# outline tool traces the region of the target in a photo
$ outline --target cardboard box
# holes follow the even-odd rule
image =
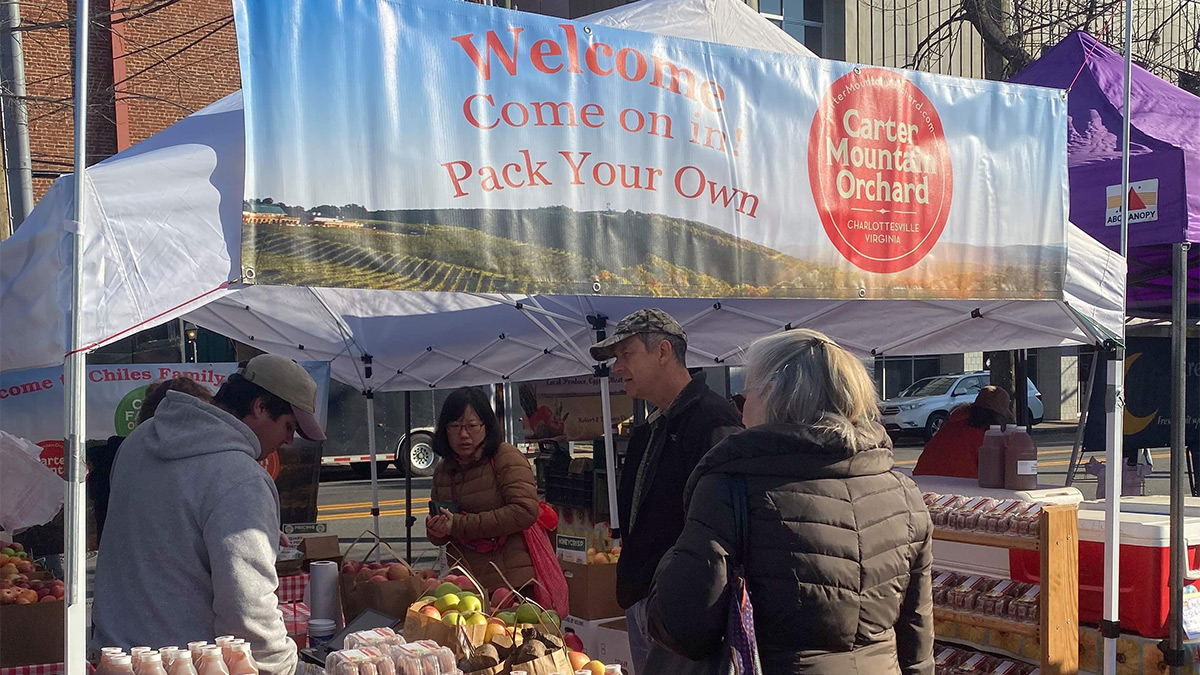
[[[626,622],[624,618],[600,624],[596,631],[598,646],[596,652],[588,654],[607,665],[619,664],[626,675],[635,675],[628,638]]]
[[[321,560],[333,561],[340,566],[343,557],[337,535],[317,535],[304,537],[301,541],[298,548],[304,554],[303,565],[303,570],[307,572],[311,562]]]
[[[564,632],[570,631],[576,634],[583,643],[585,653],[590,655],[598,652],[599,647],[598,636],[598,630],[601,624],[614,621],[617,617],[593,620],[585,620],[574,616],[562,617],[561,627]]]
[[[604,619],[624,615],[624,610],[616,601],[616,564],[589,565],[567,562],[560,562],[568,585],[571,615],[584,620]]]
[[[64,622],[65,602],[42,602],[25,605],[10,605],[0,606],[0,657],[0,669],[30,665],[60,663],[64,661]]]

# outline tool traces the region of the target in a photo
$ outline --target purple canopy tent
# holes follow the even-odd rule
[[[1200,242],[1200,117],[1200,99],[1135,65],[1131,88],[1132,121],[1130,175],[1131,186],[1157,179],[1157,191],[1141,190],[1131,204],[1128,244],[1129,276],[1127,310],[1130,315],[1157,318],[1170,316],[1172,291],[1172,245],[1181,242]],[[1071,200],[1070,220],[1100,242],[1119,252],[1120,219],[1109,217],[1121,207],[1109,202],[1110,186],[1115,186],[1114,195],[1120,195],[1124,58],[1085,32],[1073,32],[1013,78],[1014,82],[1069,90],[1068,162]],[[1193,246],[1189,252],[1188,313],[1200,312],[1200,247]],[[1139,219],[1150,214],[1157,207],[1152,220]]]
[[[1074,32],[1013,78],[1013,82],[1067,89],[1070,220],[1113,250],[1121,250],[1122,223],[1127,221],[1128,269],[1126,313],[1142,317],[1171,317],[1171,528],[1169,637],[1163,648],[1164,662],[1176,669],[1183,664],[1183,586],[1189,574],[1183,531],[1183,478],[1185,434],[1185,350],[1187,314],[1200,311],[1200,245],[1200,186],[1200,99],[1135,65],[1127,82],[1125,59],[1086,33]],[[1128,160],[1122,150],[1126,113],[1129,126]],[[1124,350],[1113,349],[1107,356],[1119,369]],[[1123,183],[1123,167],[1128,162],[1128,194]],[[1069,476],[1073,476],[1079,445],[1077,441]],[[1109,412],[1121,415],[1116,396]],[[1116,620],[1106,607],[1105,623]],[[1127,10],[1127,46],[1130,16]],[[1119,622],[1101,628],[1119,628]],[[1109,665],[1106,639],[1106,674]],[[1107,639],[1117,631],[1105,631]]]

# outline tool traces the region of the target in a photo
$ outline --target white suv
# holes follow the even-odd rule
[[[978,391],[990,383],[989,371],[978,371],[973,373],[937,376],[918,380],[894,398],[883,401],[880,405],[882,420],[889,433],[897,434],[921,432],[927,442],[940,428],[952,410],[963,404],[973,403]],[[1031,426],[1043,421],[1044,409],[1040,393],[1032,382],[1027,379],[1027,397],[1028,417]]]

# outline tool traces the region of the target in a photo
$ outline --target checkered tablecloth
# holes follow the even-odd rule
[[[307,632],[307,624],[310,618],[310,608],[304,603],[297,602],[295,603],[280,603],[279,608],[282,613],[289,634],[302,634]]]
[[[279,578],[279,585],[275,592],[281,603],[300,602],[304,601],[304,595],[308,585],[310,576],[307,572],[294,575],[287,576]]]
[[[4,668],[0,670],[0,675],[62,675],[65,671],[65,663],[55,663],[53,664],[43,664]]]

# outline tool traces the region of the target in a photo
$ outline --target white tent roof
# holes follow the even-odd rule
[[[587,23],[660,34],[665,36],[687,38],[810,57],[816,57],[814,53],[740,0],[642,0],[637,2],[587,16],[579,20]]]
[[[1074,228],[1070,231],[1064,301],[849,301],[769,299],[736,300],[586,297],[517,298],[456,294],[230,285],[240,276],[241,210],[244,170],[244,135],[241,94],[237,92],[87,171],[91,200],[85,238],[84,341],[89,348],[103,345],[139,330],[180,317],[270,351],[300,358],[331,360],[334,378],[380,390],[454,386],[505,379],[536,379],[587,372],[591,367],[584,348],[593,340],[585,316],[599,312],[614,320],[641,306],[660,306],[684,321],[690,337],[692,365],[737,364],[740,348],[757,336],[788,327],[817,327],[861,353],[892,354],[942,353],[1092,343],[1117,332],[1124,317],[1120,303],[1126,268],[1121,258]],[[0,371],[61,364],[66,349],[69,267],[63,244],[70,222],[73,177],[58,180],[15,236],[0,245]],[[597,22],[795,53],[808,53],[785,33],[735,0],[646,0],[594,16]],[[363,353],[374,356],[374,379],[363,382]]]

